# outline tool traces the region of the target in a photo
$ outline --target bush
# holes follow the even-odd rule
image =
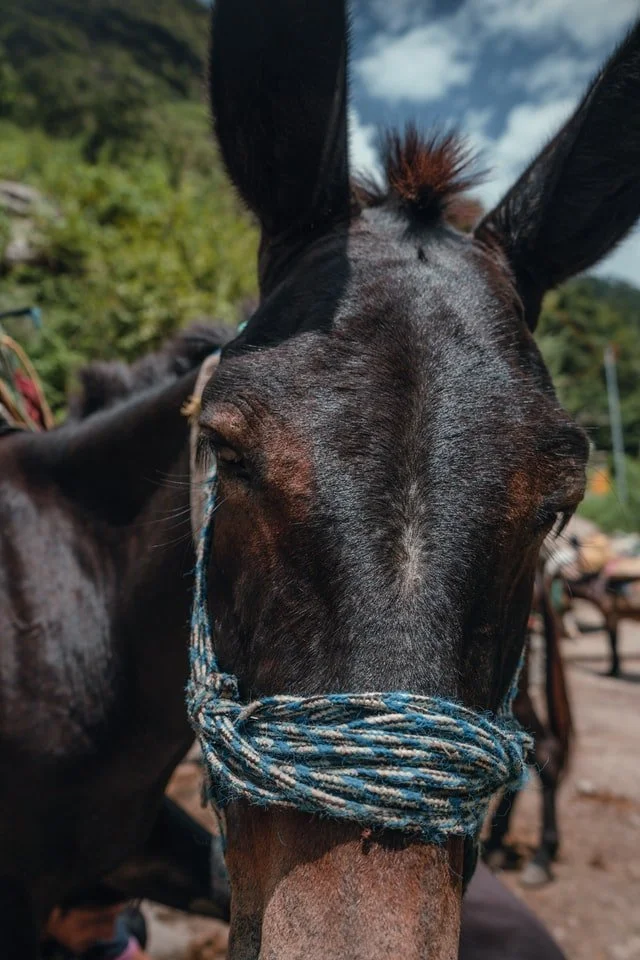
[[[143,142],[116,165],[105,159],[92,165],[83,159],[83,142],[52,140],[39,131],[25,131],[6,123],[0,125],[0,178],[15,179],[40,188],[56,210],[40,217],[33,230],[39,256],[36,264],[15,266],[5,273],[0,300],[0,309],[32,303],[43,308],[44,331],[31,337],[27,347],[45,383],[47,394],[54,408],[61,409],[70,377],[78,366],[93,358],[132,360],[156,346],[175,329],[201,316],[214,316],[231,324],[237,321],[238,304],[255,293],[256,232],[227,182],[209,139],[204,110],[190,105],[186,119],[193,134],[193,149],[189,152],[178,121],[174,153],[153,152]],[[170,143],[171,131],[164,127],[165,142]]]
[[[546,296],[536,338],[564,405],[587,431],[598,450],[611,449],[611,437],[603,354],[608,345],[614,345],[617,353],[617,374],[619,386],[624,437],[627,453],[635,455],[640,447],[640,360],[638,315],[640,310],[640,291],[628,285],[584,276],[567,284]]]

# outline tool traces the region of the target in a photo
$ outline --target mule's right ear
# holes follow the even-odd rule
[[[348,168],[346,71],[347,67],[347,21],[344,0],[216,0],[212,17],[210,84],[214,126],[227,170],[247,204],[258,215],[267,240],[290,231],[328,224],[348,216],[350,206]]]
[[[485,218],[475,232],[480,239],[498,240],[509,258],[529,325],[535,327],[544,293],[574,275],[593,266],[622,240],[640,217],[640,25],[638,21],[595,79],[573,115],[522,175],[496,208]]]

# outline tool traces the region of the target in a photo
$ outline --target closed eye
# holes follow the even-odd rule
[[[213,446],[217,460],[229,465],[237,465],[243,462],[243,458],[236,450],[229,446],[220,444]]]
[[[216,430],[202,426],[200,431],[197,443],[196,456],[199,463],[210,463],[212,454],[215,458],[218,470],[235,475],[242,479],[248,479],[249,471],[244,455]]]

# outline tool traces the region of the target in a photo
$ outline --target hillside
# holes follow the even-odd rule
[[[2,0],[0,7],[0,102],[3,116],[25,126],[36,125],[53,134],[67,136],[95,132],[113,111],[113,121],[131,121],[129,113],[166,100],[200,99],[205,58],[208,16],[203,5],[195,0],[65,0]]]
[[[0,0],[0,181],[10,181],[4,193],[0,182],[0,310],[33,303],[43,308],[43,332],[17,329],[34,359],[54,409],[61,411],[75,368],[90,359],[119,357],[130,360],[156,345],[179,326],[206,315],[235,322],[241,302],[255,293],[256,231],[227,182],[214,148],[203,95],[208,17],[202,2],[187,0]],[[38,191],[43,201],[16,213],[11,183]]]

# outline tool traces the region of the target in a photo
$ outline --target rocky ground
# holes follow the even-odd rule
[[[607,650],[604,634],[590,632],[577,641],[564,641],[576,730],[575,759],[561,789],[559,812],[562,846],[553,883],[539,889],[525,889],[520,885],[518,873],[503,873],[503,879],[546,923],[565,950],[568,960],[640,960],[640,625],[628,623],[621,625],[624,675],[619,681],[604,677]],[[223,960],[227,929],[220,923],[187,917],[153,905],[146,906],[151,932],[150,950],[154,960]],[[537,783],[533,779],[517,806],[513,822],[512,840],[524,854],[535,844],[539,821]],[[179,769],[172,784],[173,796],[208,824],[210,815],[199,807],[197,768],[186,765]],[[579,620],[593,619],[589,609],[579,609]]]

